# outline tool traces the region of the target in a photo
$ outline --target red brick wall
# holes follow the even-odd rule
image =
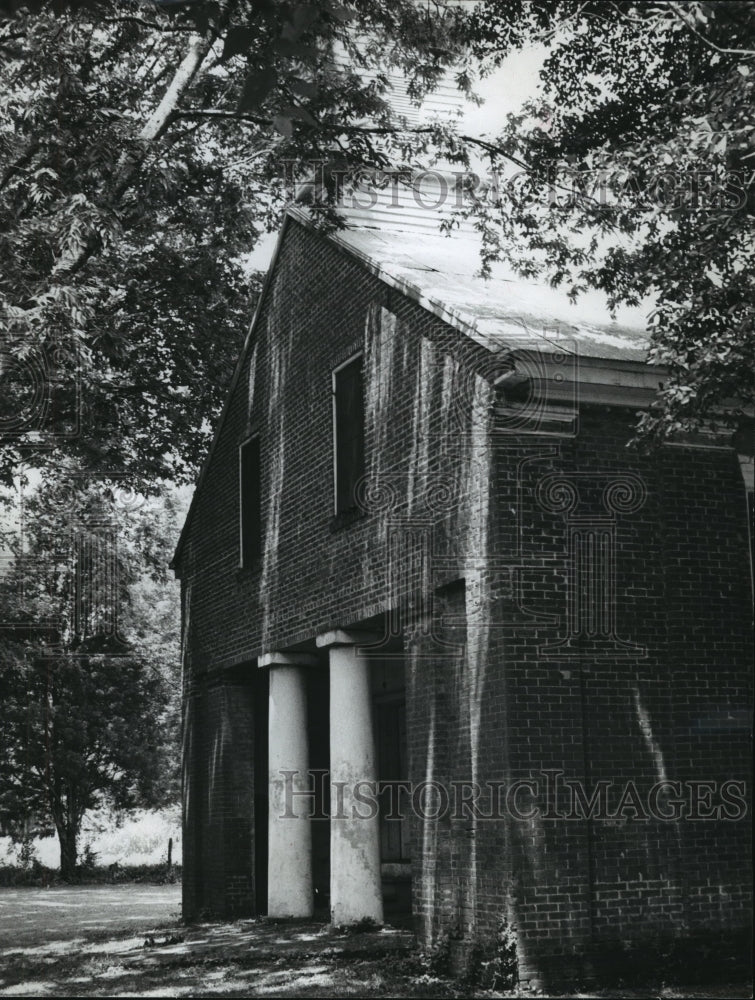
[[[505,514],[516,507],[523,543],[517,554],[519,580],[499,602],[494,618],[504,627],[491,630],[491,660],[505,672],[505,684],[484,704],[507,703],[506,730],[508,781],[554,768],[592,788],[601,780],[609,783],[609,811],[614,811],[628,782],[634,781],[642,804],[656,781],[681,781],[683,795],[689,798],[691,781],[738,781],[750,785],[747,709],[751,702],[750,595],[742,482],[733,452],[670,447],[644,458],[624,447],[630,434],[629,414],[584,408],[577,438],[560,443],[556,454],[523,464],[506,441],[499,442],[497,491],[500,538],[496,550],[504,553],[512,537]],[[509,823],[519,927],[531,956],[553,952],[552,921],[562,927],[560,946],[567,951],[637,939],[682,936],[702,929],[747,928],[750,913],[749,814],[734,821],[685,817],[677,822],[641,817],[628,807],[619,818],[590,821],[549,819]],[[553,638],[566,632],[567,591],[571,586],[565,534],[580,516],[593,528],[613,523],[615,563],[609,595],[615,606],[616,643],[602,643],[583,636],[568,649],[553,647]],[[536,487],[556,472],[581,495],[572,513],[547,511]],[[610,517],[602,500],[603,484],[630,480],[638,509],[623,511],[621,495]],[[559,625],[523,620],[522,596],[527,612],[561,614]]]
[[[400,605],[406,636],[407,724],[411,780],[503,782],[542,778],[548,768],[589,787],[604,779],[616,794],[631,778],[642,796],[656,780],[746,780],[749,755],[741,713],[750,704],[749,583],[743,490],[733,451],[672,448],[644,457],[626,448],[632,414],[582,406],[578,436],[558,439],[497,432],[493,391],[467,373],[488,359],[483,350],[379,280],[326,240],[291,221],[257,325],[256,348],[243,365],[178,564],[184,584],[187,679],[187,911],[241,912],[251,884],[247,831],[253,828],[254,775],[231,765],[249,759],[253,706],[241,718],[235,693],[191,694],[205,672],[222,685],[223,672],[266,651],[308,641],[331,626],[362,623]],[[491,942],[503,921],[517,933],[522,974],[536,973],[547,959],[643,936],[743,927],[747,919],[747,821],[693,820],[480,819],[449,815],[435,822],[413,822],[414,894],[418,930],[429,945],[452,934]],[[336,365],[363,348],[367,391],[367,452],[373,490],[366,515],[347,526],[333,526],[331,371]],[[584,637],[550,650],[568,632],[569,532],[596,531],[614,547],[609,597],[615,604],[615,636],[601,646]],[[256,428],[261,434],[265,547],[259,566],[238,568],[238,444]],[[558,510],[570,484],[579,496],[580,509]],[[606,507],[603,490],[618,481],[624,484]],[[568,484],[548,495],[556,474]],[[632,511],[631,492],[640,489],[642,502]]]
[[[184,842],[183,913],[188,918],[221,916],[231,918],[255,915],[256,885],[254,863],[255,839],[254,703],[255,691],[249,677],[238,672],[220,671],[199,674],[184,695]]]

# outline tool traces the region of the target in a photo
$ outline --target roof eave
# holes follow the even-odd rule
[[[485,348],[511,360],[534,349],[513,344],[509,350],[499,343],[492,345],[490,339],[460,312],[425,294],[422,289],[405,278],[399,277],[391,273],[378,261],[340,236],[340,231],[326,233],[329,239],[348,255],[357,260],[371,273],[390,287],[405,295],[426,310]],[[636,358],[617,359],[591,356],[579,357],[580,364],[597,365],[615,374],[608,384],[636,391],[640,384],[645,391],[652,385],[653,393],[657,388],[658,379],[663,377],[665,369]],[[306,211],[292,207],[287,210],[288,215],[309,228],[314,228],[314,223]],[[559,354],[562,350],[562,345],[554,345]]]

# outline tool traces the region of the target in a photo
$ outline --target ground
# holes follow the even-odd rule
[[[119,885],[40,889],[0,889],[0,996],[85,997],[249,997],[513,997],[523,994],[482,992],[429,973],[416,957],[409,932],[392,929],[344,934],[318,923],[283,924],[264,921],[240,921],[230,924],[205,924],[186,927],[179,922],[180,887]],[[740,984],[700,990],[693,986],[653,990],[653,996],[669,998],[696,997],[739,998],[752,995],[747,987]],[[571,996],[649,997],[646,990],[595,993],[583,992]]]
[[[3,965],[12,946],[19,947],[52,946],[54,941],[82,939],[94,932],[110,932],[116,934],[129,929],[135,930],[178,921],[181,907],[181,885],[118,885],[114,886],[100,886],[52,887],[47,889],[25,888],[0,888],[0,945]]]

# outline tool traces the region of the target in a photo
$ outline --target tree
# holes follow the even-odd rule
[[[69,480],[65,489],[60,478],[37,489],[27,503],[26,532],[14,542],[15,562],[0,584],[0,603],[6,640],[0,644],[0,686],[5,714],[0,739],[3,766],[0,776],[0,811],[6,824],[23,830],[30,817],[54,827],[60,843],[62,876],[70,879],[75,875],[78,835],[84,813],[105,803],[118,808],[174,802],[178,796],[178,708],[180,689],[175,585],[164,580],[167,547],[174,540],[164,526],[171,512],[163,507],[135,511],[92,482]]]
[[[6,23],[0,41],[3,51],[4,126],[0,135],[0,231],[0,308],[4,371],[3,473],[7,483],[22,461],[36,465],[61,453],[76,454],[88,468],[124,472],[142,483],[193,467],[207,437],[204,422],[217,409],[242,339],[250,289],[235,258],[253,242],[255,231],[247,196],[215,159],[184,134],[159,144],[154,108],[184,46],[186,33],[152,37],[126,24],[99,27],[82,13],[57,16],[47,10],[21,14]]]
[[[20,462],[39,463],[72,453],[98,474],[126,473],[146,489],[159,478],[193,479],[224,395],[256,288],[244,273],[243,260],[264,228],[275,228],[291,179],[305,179],[319,160],[325,177],[369,167],[404,168],[435,152],[463,165],[473,151],[520,173],[516,183],[494,186],[473,208],[486,241],[484,261],[506,255],[525,276],[544,275],[574,292],[599,287],[613,304],[654,298],[650,357],[669,369],[656,409],[642,417],[641,429],[651,436],[699,426],[730,402],[728,422],[737,423],[753,393],[751,188],[752,6],[740,3],[515,2],[453,5],[375,0],[235,0],[182,2],[68,3],[2,4],[0,82],[6,99],[0,129],[0,370],[0,471],[7,483]],[[413,97],[433,88],[446,70],[469,93],[477,61],[498,64],[509,52],[536,41],[546,48],[542,94],[497,137],[464,137],[436,124],[413,130],[391,107],[388,70],[406,72]]]
[[[661,440],[670,434],[718,426],[745,427],[755,394],[753,187],[755,147],[752,113],[755,72],[755,6],[737,2],[533,2],[485,3],[477,7],[470,35],[477,57],[498,65],[510,51],[538,42],[545,50],[541,92],[485,147],[492,166],[508,179],[479,200],[474,210],[485,239],[487,260],[506,255],[525,275],[547,275],[554,285],[565,284],[574,296],[590,286],[603,291],[610,304],[652,302],[649,358],[667,369],[655,406],[640,417],[639,434],[646,440]]]
[[[0,27],[0,85],[4,93],[0,139],[0,477],[8,484],[23,466],[41,469],[45,477],[33,500],[34,528],[2,586],[0,602],[12,627],[3,649],[2,683],[8,707],[1,800],[6,817],[35,813],[51,818],[59,834],[64,874],[75,866],[76,837],[83,813],[106,796],[122,804],[156,795],[162,751],[157,734],[176,730],[176,701],[165,700],[166,675],[176,664],[171,599],[158,600],[159,579],[128,581],[128,566],[107,549],[112,517],[102,484],[109,482],[153,492],[195,474],[239,351],[254,292],[243,260],[264,228],[275,228],[289,188],[280,164],[288,159],[296,178],[309,176],[313,159],[346,169],[387,162],[398,120],[390,108],[386,67],[406,67],[418,95],[459,58],[459,12],[439,10],[436,18],[409,0],[297,3],[263,0],[163,4],[124,2],[4,4]],[[138,551],[149,552],[148,520],[128,534],[132,567]]]
[[[133,1],[117,5],[102,2],[14,4],[0,24],[0,86],[5,97],[0,125],[0,378],[4,390],[0,413],[0,474],[8,483],[22,462],[32,466],[70,454],[98,475],[127,474],[132,484],[151,489],[157,479],[194,477],[241,345],[255,287],[244,273],[243,260],[265,227],[275,228],[287,192],[281,162],[288,159],[304,175],[315,158],[349,167],[386,161],[386,142],[378,150],[371,128],[394,129],[386,67],[406,67],[417,95],[460,57],[459,12],[440,10],[434,16],[409,0],[296,3],[250,0],[161,4]]]
[[[120,655],[116,663],[106,645],[86,645],[73,654],[46,656],[30,648],[23,652],[2,650],[2,675],[0,681],[5,709],[3,742],[4,770],[0,782],[2,809],[11,823],[29,817],[50,817],[60,842],[60,866],[63,879],[75,877],[78,833],[85,813],[106,801],[120,808],[151,800],[142,790],[159,759],[157,705],[161,678],[132,657]],[[141,783],[142,795],[135,793]]]

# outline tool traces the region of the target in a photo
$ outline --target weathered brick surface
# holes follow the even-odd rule
[[[254,660],[262,652],[305,643],[332,626],[397,623],[395,640],[404,642],[410,779],[501,783],[544,779],[608,783],[612,809],[630,780],[642,799],[657,781],[743,781],[750,787],[745,711],[750,703],[750,590],[743,486],[733,451],[673,447],[648,457],[627,449],[632,413],[583,405],[575,438],[502,433],[491,386],[472,372],[488,362],[484,350],[384,283],[323,238],[291,222],[196,505],[178,564],[183,583],[186,680],[186,911],[249,912],[252,902]],[[748,816],[730,820],[633,818],[630,809],[614,820],[550,817],[540,794],[540,816],[485,819],[466,808],[437,820],[411,821],[416,928],[428,945],[450,934],[492,942],[503,922],[517,934],[521,971],[535,976],[547,961],[634,939],[746,927],[748,916]],[[365,350],[368,476],[364,515],[347,525],[333,525],[331,371],[357,350]],[[262,438],[264,542],[260,564],[239,570],[237,445],[257,429]],[[615,633],[600,642],[576,633],[566,646],[576,596],[599,609],[612,603]],[[599,559],[610,558],[602,604],[570,576],[570,543],[593,560],[584,580],[600,580]],[[558,506],[572,486],[579,504]],[[567,812],[568,797],[562,787],[555,805]],[[524,788],[519,804],[533,804]]]
[[[234,918],[255,915],[254,744],[254,687],[240,671],[201,674],[184,694],[184,852],[183,907],[185,917],[194,918],[204,915]]]

